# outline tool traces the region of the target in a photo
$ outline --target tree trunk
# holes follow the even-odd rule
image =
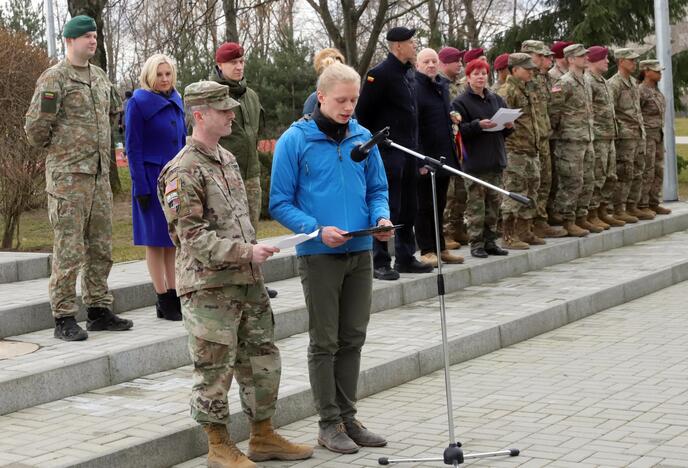
[[[223,9],[225,16],[225,41],[232,42],[239,42],[239,36],[237,24],[237,4],[236,0],[223,0]]]
[[[430,32],[429,43],[429,47],[433,49],[438,49],[441,47],[442,43],[441,31],[439,29],[439,25],[438,16],[439,14],[436,2],[435,0],[429,0],[428,3],[429,28]]]

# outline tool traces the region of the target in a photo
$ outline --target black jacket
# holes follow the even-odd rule
[[[507,107],[502,98],[485,88],[485,99],[475,93],[468,85],[466,91],[457,97],[452,104],[453,109],[461,114],[462,120],[459,126],[464,148],[462,165],[465,172],[476,174],[488,172],[499,172],[506,167],[507,161],[504,140],[514,130],[506,129],[496,132],[485,132],[479,125],[480,120],[492,118],[499,108]]]
[[[417,110],[413,71],[410,64],[402,64],[391,52],[387,58],[368,72],[363,81],[363,85],[358,103],[355,112],[359,123],[374,133],[386,126],[390,126],[390,138],[396,143],[414,150],[417,148]],[[383,153],[386,149],[380,148]]]
[[[444,163],[459,170],[459,165],[456,145],[454,141],[450,116],[450,105],[448,87],[448,82],[438,75],[434,80],[420,72],[416,72],[415,82],[416,86],[418,109],[418,151],[425,155],[438,159],[443,156],[447,159]],[[423,163],[419,161],[420,166]]]

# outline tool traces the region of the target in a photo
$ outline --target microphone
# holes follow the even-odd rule
[[[360,162],[364,160],[368,155],[371,149],[376,145],[388,137],[389,133],[389,127],[385,127],[374,135],[372,137],[369,141],[358,145],[351,150],[350,156],[352,160],[356,162]]]

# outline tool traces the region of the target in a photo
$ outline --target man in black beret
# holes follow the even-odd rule
[[[418,119],[413,67],[416,55],[414,39],[415,29],[396,27],[389,30],[386,36],[388,43],[389,53],[387,58],[368,72],[365,78],[356,110],[356,115],[360,123],[374,133],[386,126],[390,126],[390,139],[396,143],[414,150],[417,148]],[[395,234],[395,268],[391,269],[391,259],[386,242],[374,240],[374,277],[383,280],[397,280],[400,273],[432,273],[433,266],[418,261],[414,256],[416,245],[413,227],[417,210],[416,190],[417,164],[415,159],[396,149],[381,147],[380,151],[388,179],[391,219],[394,224],[404,224]]]

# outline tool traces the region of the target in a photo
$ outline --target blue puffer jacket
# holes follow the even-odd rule
[[[270,195],[270,212],[273,218],[295,233],[311,233],[320,227],[334,226],[347,231],[359,230],[375,226],[380,218],[389,218],[387,179],[381,157],[376,146],[364,161],[357,163],[350,159],[351,149],[371,138],[371,133],[352,119],[345,139],[339,144],[321,132],[313,120],[303,119],[296,122],[281,136],[276,145],[272,168]],[[363,251],[372,249],[372,236],[351,239],[337,249],[325,246],[319,237],[296,246],[297,255],[328,254]]]

